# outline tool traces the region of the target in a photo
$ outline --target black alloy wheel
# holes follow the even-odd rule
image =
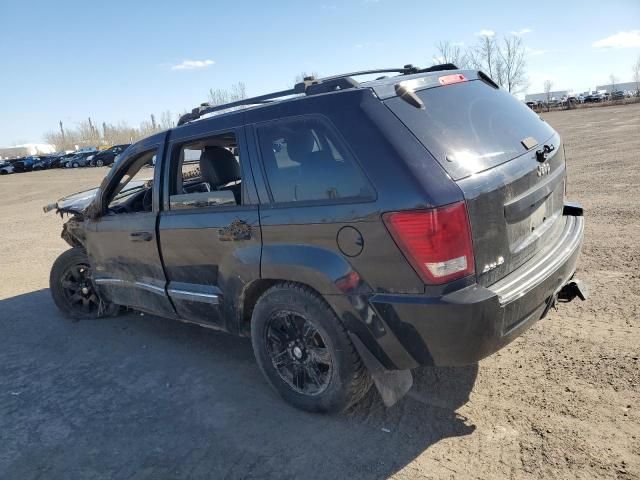
[[[57,258],[52,267],[49,281],[51,294],[55,304],[66,317],[74,319],[98,318],[116,315],[121,308],[117,305],[109,302],[101,297],[94,284],[89,259],[83,248],[75,247],[64,252]]]
[[[91,279],[91,272],[89,266],[84,263],[70,265],[63,274],[61,281],[61,286],[66,300],[73,309],[77,309],[89,316],[95,315],[100,310],[100,302]]]
[[[268,323],[265,331],[267,349],[272,363],[279,375],[291,388],[299,393],[312,396],[320,394],[325,391],[331,381],[333,370],[333,361],[330,350],[319,331],[306,319],[297,313],[285,311],[278,311],[273,314]]]

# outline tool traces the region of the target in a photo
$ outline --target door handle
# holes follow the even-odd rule
[[[134,232],[129,235],[131,241],[137,242],[146,241],[151,241],[153,237],[153,235],[149,232]]]

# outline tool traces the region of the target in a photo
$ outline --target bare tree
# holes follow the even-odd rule
[[[448,41],[440,42],[436,44],[437,55],[433,57],[433,64],[447,63],[451,63],[460,68],[466,68],[468,65],[467,55],[461,47],[460,45],[454,44]]]
[[[503,85],[502,74],[501,56],[499,55],[497,42],[493,36],[484,35],[480,39],[477,45],[471,47],[467,50],[467,54],[470,66],[475,69],[482,70],[501,86]]]
[[[547,113],[550,109],[551,93],[552,92],[553,82],[550,80],[545,80],[544,85],[544,90],[546,101]]]
[[[499,85],[512,93],[517,93],[527,86],[526,67],[526,49],[522,37],[515,35],[504,36],[500,42],[494,36],[482,35],[477,44],[468,48],[464,56],[464,64],[469,67],[480,70],[487,74]]]
[[[171,112],[167,110],[163,112],[162,112],[160,117],[160,121],[157,127],[161,130],[166,130],[175,127],[176,123]]]
[[[525,48],[521,36],[512,35],[503,37],[502,45],[498,50],[502,72],[503,86],[511,93],[515,93],[527,85],[527,81],[525,71],[526,66],[525,53]]]
[[[633,65],[632,68],[633,76],[633,80],[636,84],[636,91],[637,95],[640,95],[640,55],[639,55],[636,61]]]
[[[296,76],[294,80],[294,85],[303,82],[305,78],[312,77],[316,79],[320,78],[319,72],[315,71],[309,72],[303,71],[296,75]]]
[[[618,81],[618,78],[612,72],[609,76],[609,80],[611,85],[611,92],[609,93],[613,93],[615,90],[616,92],[616,85]]]
[[[246,98],[246,88],[244,83],[240,82],[232,85],[230,89],[209,89],[209,103],[213,105],[221,105],[241,100]]]

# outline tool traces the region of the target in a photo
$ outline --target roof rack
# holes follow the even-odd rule
[[[297,95],[311,95],[358,87],[359,83],[350,77],[382,73],[397,73],[403,75],[407,75],[426,72],[457,69],[455,65],[448,63],[421,69],[412,65],[408,64],[401,68],[376,69],[352,72],[317,79],[313,76],[305,77],[302,82],[297,83],[294,88],[214,106],[209,103],[203,103],[188,113],[182,115],[178,121],[178,126],[198,119],[207,114],[218,111],[227,110],[235,107],[257,105],[268,103],[276,99]]]

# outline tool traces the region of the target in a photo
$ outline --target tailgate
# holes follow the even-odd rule
[[[537,162],[535,153],[528,153],[492,169],[457,182],[466,199],[473,239],[476,273],[480,284],[486,286],[491,285],[526,262],[541,248],[556,241],[564,228],[565,218],[562,214],[564,199],[565,173],[566,169],[563,151],[559,136],[555,135],[544,143],[555,147],[545,162]]]
[[[511,94],[498,88],[479,73],[471,71],[458,71],[453,76],[447,71],[435,80],[430,77],[420,83],[413,80],[406,85],[437,85],[414,90],[422,105],[397,96],[386,99],[385,104],[407,127],[426,148],[463,192],[466,201],[471,226],[476,273],[480,285],[490,285],[523,264],[540,248],[560,236],[565,220],[562,214],[565,177],[565,160],[560,137],[547,123]],[[544,156],[537,156],[537,152],[548,149]]]

